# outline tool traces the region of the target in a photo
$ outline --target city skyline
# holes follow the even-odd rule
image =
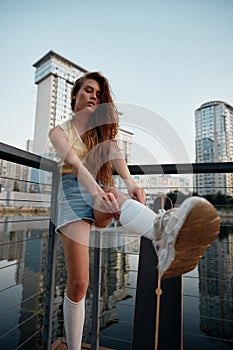
[[[231,45],[233,29],[232,17],[233,9],[233,2],[228,0],[220,1],[197,1],[189,2],[181,0],[175,2],[169,1],[149,1],[145,4],[135,1],[133,5],[121,1],[110,6],[105,0],[98,4],[93,2],[87,4],[71,1],[69,9],[63,1],[40,2],[40,8],[28,1],[21,2],[13,1],[0,3],[0,16],[2,27],[0,38],[3,50],[0,61],[2,109],[0,140],[4,142],[20,148],[25,148],[26,141],[33,138],[35,118],[36,89],[33,64],[48,51],[53,50],[88,70],[99,70],[109,78],[117,103],[141,107],[141,119],[144,119],[144,110],[159,114],[182,142],[192,163],[195,158],[194,111],[203,103],[215,100],[221,100],[231,105],[233,104],[232,84],[233,76],[233,50]],[[164,154],[157,160],[161,163],[172,162],[173,158]],[[153,145],[151,160],[159,147]],[[178,161],[182,161],[182,157],[178,157]]]

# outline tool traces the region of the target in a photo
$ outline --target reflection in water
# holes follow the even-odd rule
[[[14,222],[13,218],[1,218],[0,223],[0,328],[0,349],[13,350],[32,336],[32,339],[24,344],[22,349],[40,349],[41,336],[44,296],[44,284],[47,256],[48,218],[32,221],[32,217],[23,222]],[[220,239],[215,241],[199,264],[199,282],[195,285],[195,279],[189,279],[187,284],[184,278],[184,287],[186,295],[195,295],[199,298],[192,298],[192,303],[187,302],[184,297],[184,304],[185,312],[190,315],[198,306],[200,311],[195,320],[190,318],[189,329],[189,341],[186,350],[192,350],[192,334],[196,333],[201,345],[205,344],[205,350],[229,349],[229,343],[214,339],[209,343],[206,333],[210,336],[230,341],[233,333],[233,289],[232,285],[233,275],[233,243],[232,226],[221,227]],[[137,240],[128,245],[123,245],[117,249],[102,249],[101,284],[101,345],[123,350],[129,350],[132,333],[132,328],[137,270],[139,241]],[[54,306],[54,317],[53,340],[60,336],[64,337],[62,303],[66,285],[66,271],[63,252],[60,240],[58,240],[55,299]],[[91,282],[87,293],[86,310],[86,319],[84,331],[84,340],[89,342],[91,331],[92,303],[92,287]],[[93,250],[90,248],[90,282],[93,278]],[[115,341],[114,338],[124,339]]]
[[[222,225],[219,240],[216,240],[212,246],[207,251],[204,258],[201,261],[199,265],[199,277],[200,299],[200,318],[201,316],[200,326],[201,330],[206,332],[207,334],[215,337],[233,341],[233,242],[232,227]]]
[[[43,304],[44,280],[44,273],[40,273],[45,270],[46,256],[44,253],[47,245],[47,230],[48,222],[47,217],[43,222],[40,216],[40,222],[32,221],[30,217],[27,221],[23,221],[27,218],[21,218],[5,217],[1,219],[0,230],[0,278],[1,282],[0,289],[1,290],[0,297],[1,312],[0,317],[0,348],[6,350],[15,349],[17,346],[26,342],[23,346],[24,350],[37,348],[36,344],[40,342],[41,336],[40,330],[42,326]],[[40,226],[40,229],[31,229]]]

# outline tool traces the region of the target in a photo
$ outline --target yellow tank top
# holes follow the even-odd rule
[[[58,126],[63,129],[67,136],[69,144],[73,148],[80,159],[82,161],[88,152],[88,150],[86,146],[81,139],[77,129],[71,119],[70,119]],[[72,173],[72,171],[71,167],[66,164],[65,162],[60,159],[58,159],[58,166],[61,174],[67,174]]]

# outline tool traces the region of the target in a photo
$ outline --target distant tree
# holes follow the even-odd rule
[[[203,195],[202,197],[206,199],[212,204],[218,206],[232,206],[233,204],[233,197],[222,194],[220,190],[216,193]],[[174,206],[175,205],[180,205],[187,197],[194,196],[199,196],[197,192],[193,192],[188,195],[183,193],[182,191],[174,190],[176,191],[171,191],[166,194],[166,196],[170,198]]]
[[[199,196],[197,192],[193,191],[191,195],[192,196]]]
[[[215,200],[215,195],[213,194],[209,194],[202,196],[212,204],[214,205],[215,203],[216,205]]]
[[[232,206],[233,204],[233,197],[229,196],[227,196],[226,200],[226,204]]]
[[[222,205],[226,205],[226,197],[228,197],[224,194],[222,194],[219,190],[215,195],[215,204]]]
[[[205,198],[211,203],[214,205],[221,206],[229,206],[233,205],[233,197],[229,196],[226,195],[221,193],[221,191],[216,192],[218,193],[209,194],[202,196]]]
[[[170,198],[173,204],[173,206],[178,205],[180,205],[185,199],[189,197],[189,195],[185,194],[181,191],[175,190],[176,191],[171,191],[165,195]]]
[[[168,195],[166,196],[170,198],[173,204],[174,206],[175,204],[177,199],[178,193],[178,191],[174,191],[174,192],[171,191],[165,195]]]

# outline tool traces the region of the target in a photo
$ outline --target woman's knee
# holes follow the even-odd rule
[[[120,191],[118,191],[118,195],[117,200],[120,207],[121,207],[124,202],[130,198],[129,196],[124,193]]]
[[[68,288],[71,299],[76,301],[82,299],[86,294],[88,287],[89,282],[89,278],[87,277],[83,277],[85,278],[80,278],[68,279]]]
[[[118,189],[114,188],[114,191],[111,191],[111,188],[109,192],[112,192],[115,196],[120,207],[128,198],[129,200],[129,196],[126,194],[122,192]]]

